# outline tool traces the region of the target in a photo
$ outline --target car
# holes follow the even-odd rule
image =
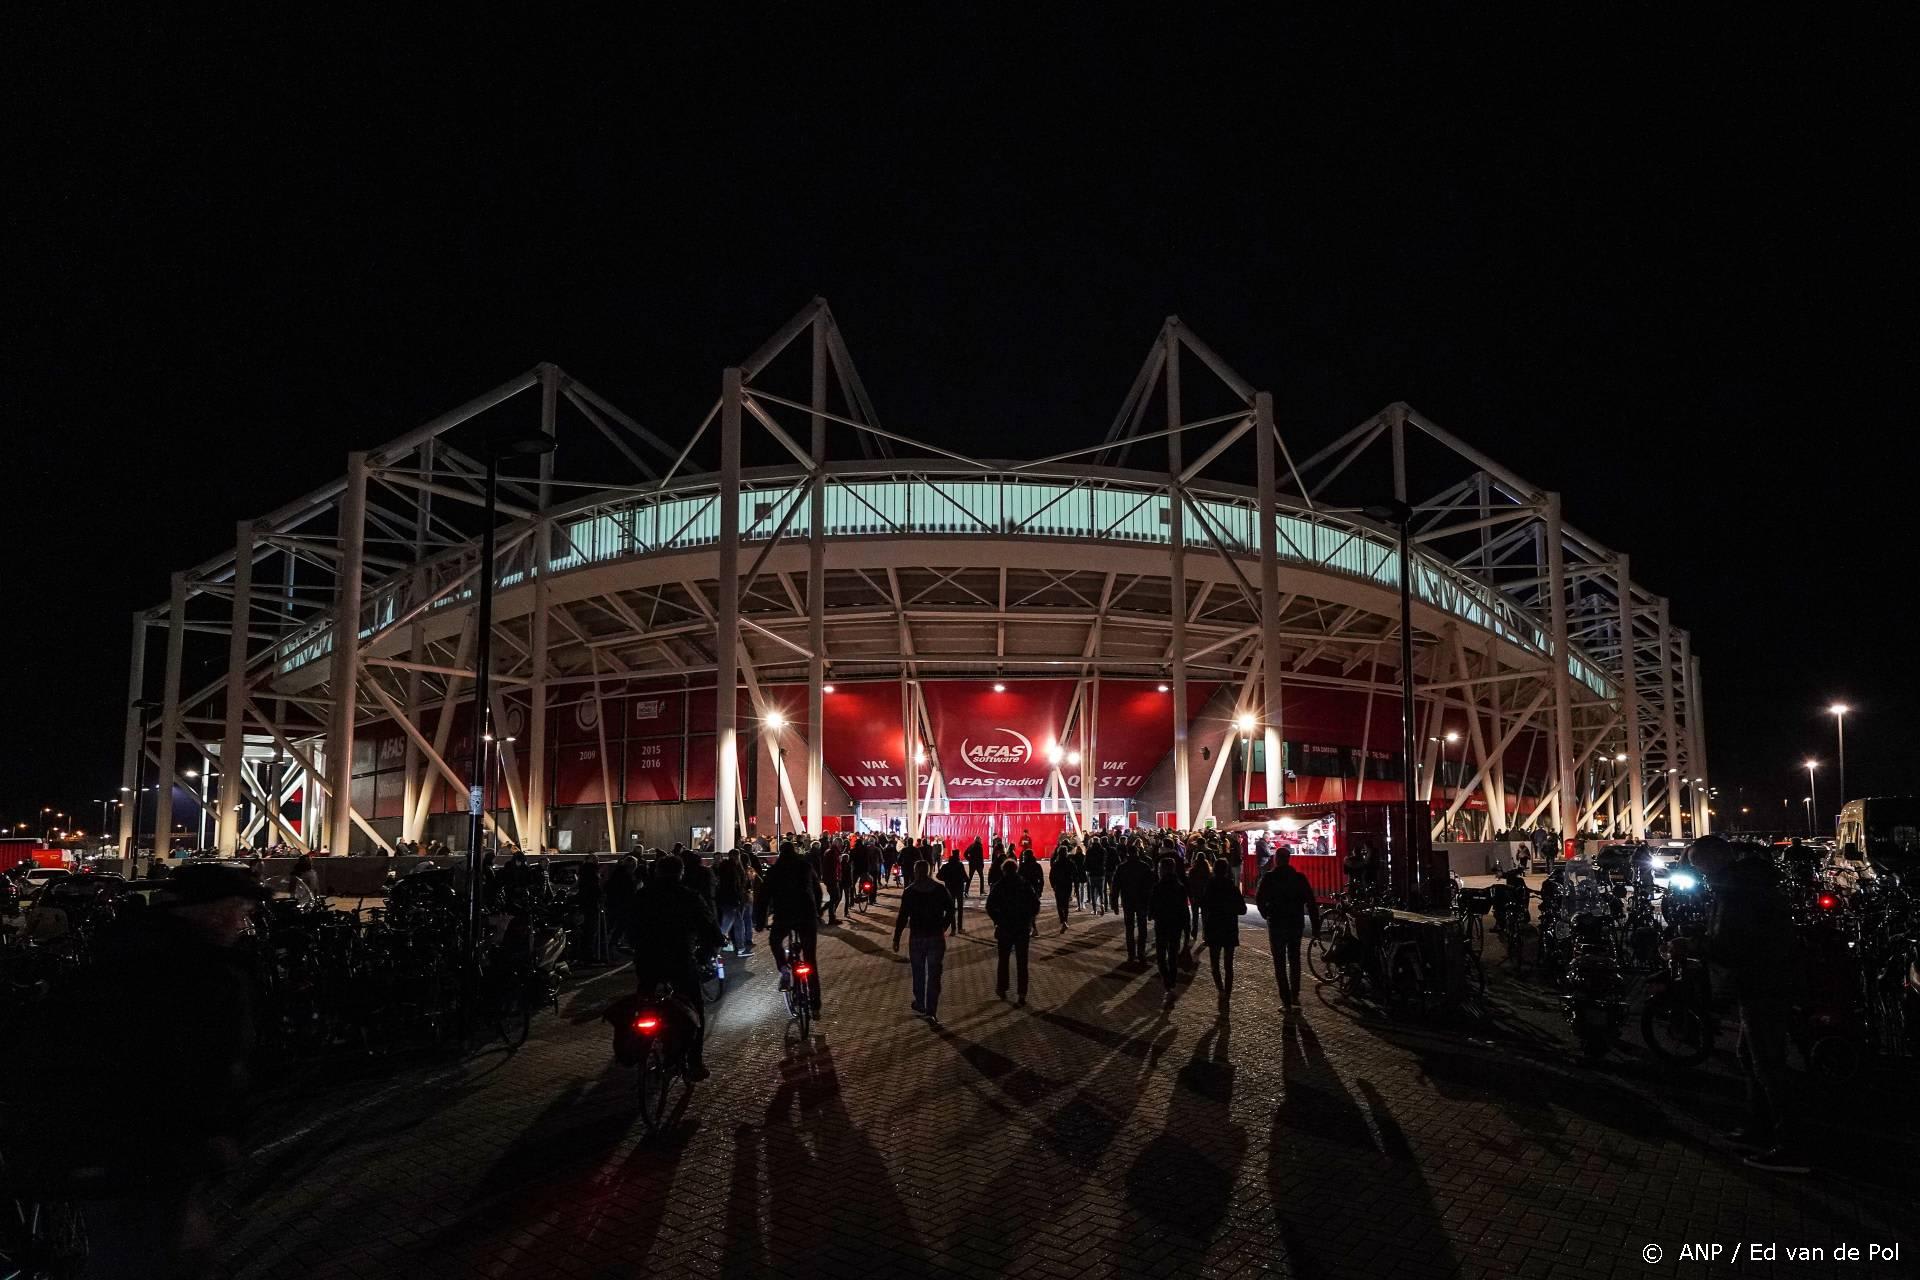
[[[58,880],[66,878],[72,874],[67,868],[38,866],[29,871],[26,876],[26,885],[36,889]]]

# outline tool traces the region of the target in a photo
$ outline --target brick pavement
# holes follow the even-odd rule
[[[641,1142],[630,1071],[613,1066],[599,1009],[625,986],[621,973],[576,988],[520,1052],[415,1067],[373,1096],[323,1091],[300,1126],[261,1135],[261,1152],[230,1191],[229,1258],[238,1275],[459,1277],[820,1276],[1602,1276],[1645,1273],[1640,1248],[1657,1241],[1668,1254],[1654,1275],[1734,1274],[1674,1260],[1682,1241],[1891,1242],[1910,1228],[1910,1145],[1870,1133],[1877,1180],[1785,1179],[1748,1170],[1707,1135],[1737,1117],[1724,1075],[1673,1081],[1633,1055],[1591,1071],[1555,1035],[1547,997],[1516,990],[1495,1017],[1472,1027],[1397,1027],[1309,994],[1304,1017],[1281,1019],[1257,916],[1250,915],[1230,1019],[1219,1018],[1205,965],[1169,1011],[1151,969],[1124,964],[1117,917],[1075,916],[1069,934],[1036,943],[1030,1006],[1020,1011],[993,998],[994,956],[984,917],[949,949],[940,1030],[910,1015],[907,963],[890,952],[890,893],[875,914],[821,935],[827,1011],[810,1048],[793,1043],[763,949],[737,974],[708,1035],[714,1079],[698,1088],[683,1123],[663,1141]],[[1867,1274],[1865,1266],[1779,1266],[1779,1275]]]

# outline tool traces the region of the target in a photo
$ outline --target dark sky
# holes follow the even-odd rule
[[[1777,810],[1806,754],[1832,759],[1831,698],[1850,700],[1849,790],[1909,789],[1920,772],[1908,600],[1913,590],[1913,114],[1903,32],[1880,25],[1681,30],[1670,26],[1538,28],[1434,17],[1418,29],[1273,32],[1212,26],[1162,10],[1086,10],[1076,22],[982,27],[905,5],[889,25],[785,5],[727,27],[598,31],[541,21],[454,32],[114,26],[110,19],[11,15],[13,157],[8,170],[3,411],[12,454],[3,528],[13,564],[4,632],[0,815],[13,822],[43,804],[82,811],[116,785],[129,611],[162,599],[168,573],[231,545],[232,527],[341,472],[346,449],[373,445],[546,358],[557,362],[664,434],[680,437],[715,394],[720,374],[816,292],[831,300],[885,422],[983,455],[1026,456],[1099,438],[1163,316],[1176,312],[1276,401],[1280,423],[1300,454],[1400,398],[1541,485],[1564,491],[1569,520],[1633,556],[1637,579],[1670,596],[1703,657],[1714,778]]]

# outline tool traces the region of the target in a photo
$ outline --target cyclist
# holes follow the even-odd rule
[[[816,1017],[821,1011],[821,985],[817,956],[817,934],[822,893],[821,880],[791,841],[782,841],[779,854],[763,880],[763,898],[759,910],[762,926],[768,928],[774,954],[783,958],[782,988],[793,980],[784,963],[784,944],[789,933],[794,936],[802,957],[812,970],[808,978],[810,1008]]]
[[[716,951],[725,941],[705,900],[683,883],[685,866],[678,858],[660,858],[646,892],[637,895],[628,932],[633,946],[633,963],[638,988],[643,998],[652,996],[657,985],[664,983],[696,1012],[688,1056],[688,1078],[704,1081],[710,1074],[704,1064],[704,1010],[697,953]]]

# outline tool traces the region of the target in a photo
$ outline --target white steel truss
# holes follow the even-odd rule
[[[692,433],[672,444],[558,367],[544,363],[377,449],[349,454],[344,478],[236,528],[235,548],[174,576],[169,601],[135,615],[123,785],[147,768],[185,788],[189,754],[220,775],[219,845],[279,837],[341,850],[422,838],[439,788],[465,785],[447,751],[455,706],[470,696],[487,441],[516,424],[554,436],[559,447],[500,483],[491,671],[493,724],[525,724],[525,789],[514,743],[501,742],[509,801],[495,818],[523,843],[547,843],[547,707],[662,678],[689,689],[745,687],[757,717],[769,685],[807,689],[806,774],[778,803],[816,831],[823,815],[822,690],[829,679],[901,680],[908,828],[945,793],[932,741],[919,681],[942,676],[1064,674],[1082,681],[1074,715],[1092,721],[1090,690],[1103,675],[1164,678],[1184,710],[1189,679],[1230,682],[1266,739],[1266,801],[1278,803],[1289,688],[1335,688],[1399,698],[1398,557],[1393,530],[1366,511],[1391,493],[1412,504],[1415,679],[1423,723],[1465,716],[1464,773],[1434,830],[1449,829],[1474,797],[1494,816],[1511,810],[1505,751],[1522,737],[1547,742],[1525,824],[1547,819],[1566,838],[1593,829],[1698,834],[1710,825],[1699,662],[1664,600],[1631,582],[1628,558],[1565,522],[1559,501],[1398,402],[1304,457],[1290,449],[1271,402],[1174,317],[1161,328],[1103,441],[1030,461],[983,460],[880,425],[831,310],[817,298],[721,380],[719,397]],[[378,821],[352,803],[354,738],[373,719],[406,724],[402,817]],[[717,699],[715,813],[743,818],[733,701]],[[1184,713],[1174,715],[1175,816],[1187,826],[1211,808],[1219,771],[1194,802]],[[217,653],[223,674],[195,689],[182,686],[188,659]],[[165,630],[159,697],[149,702],[148,635]],[[762,728],[753,749],[779,760],[784,735]],[[160,786],[154,831],[171,829],[171,788]],[[298,794],[306,807],[297,833],[280,812]],[[134,807],[125,806],[119,834],[130,850]],[[747,441],[775,462],[746,466]],[[710,471],[692,469],[703,446],[716,456]],[[1090,744],[1097,724],[1066,725]],[[1089,788],[1076,820],[1094,818]]]

